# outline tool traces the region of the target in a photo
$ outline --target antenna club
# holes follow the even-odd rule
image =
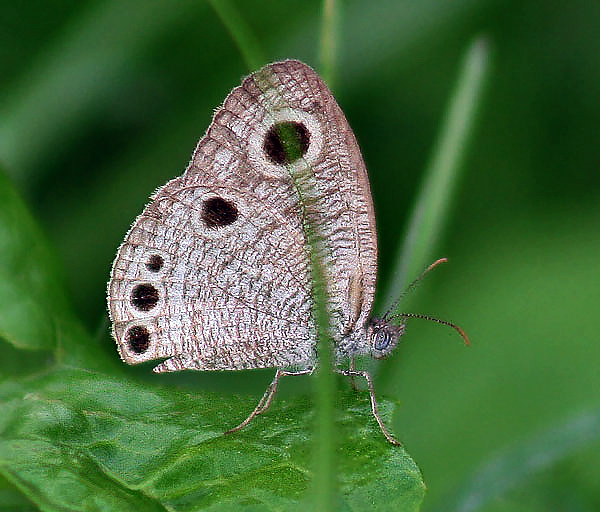
[[[440,258],[434,262],[428,267],[427,271],[432,269],[438,265],[442,263],[447,263],[449,258],[443,257],[441,258]]]
[[[464,330],[458,326],[454,326],[455,328],[462,337],[464,341],[466,346],[471,346],[470,341],[468,336]]]
[[[439,265],[443,263],[449,262],[447,261],[449,260],[445,257],[438,259],[428,266],[425,270],[419,277],[417,281],[424,277],[427,273]]]

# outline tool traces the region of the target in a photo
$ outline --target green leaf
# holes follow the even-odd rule
[[[246,416],[254,405],[254,400],[223,396],[212,393],[190,394],[147,387],[124,379],[120,380],[98,373],[62,367],[41,376],[3,383],[0,387],[0,472],[38,506],[45,510],[278,510],[288,510],[310,503],[313,471],[310,454],[314,408],[308,400],[276,400],[271,409],[242,431],[226,436],[222,432]],[[417,467],[404,450],[386,442],[370,412],[368,397],[363,393],[346,392],[342,397],[336,420],[338,444],[337,454],[338,508],[345,510],[418,510],[424,494],[424,485]],[[392,404],[382,400],[380,406],[385,417],[389,415]]]
[[[14,485],[13,485],[0,475],[0,512],[34,512],[38,510],[35,506],[24,497],[22,493],[17,490]]]
[[[58,325],[68,309],[63,291],[58,264],[43,235],[21,199],[5,175],[0,172],[0,305],[0,335],[12,344],[19,348],[52,350],[56,346]]]
[[[110,364],[100,351],[98,343],[92,340],[76,317],[67,299],[62,276],[62,270],[44,235],[9,180],[0,171],[0,336],[17,349],[54,351],[56,356],[63,361],[76,362],[88,367],[103,368]]]

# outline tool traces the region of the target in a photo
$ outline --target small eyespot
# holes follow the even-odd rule
[[[310,133],[304,124],[297,122],[287,121],[274,124],[268,131],[265,137],[263,145],[263,149],[269,159],[274,163],[280,165],[292,163],[305,155],[308,150],[310,142]]]
[[[145,327],[141,326],[133,326],[128,330],[126,334],[126,338],[127,344],[130,350],[136,354],[141,354],[147,351],[150,345],[150,333]]]
[[[152,272],[158,272],[162,269],[164,264],[164,260],[161,255],[156,254],[152,254],[148,259],[145,265],[148,270]]]
[[[237,220],[239,213],[235,204],[220,197],[213,197],[203,202],[202,207],[201,217],[206,227],[214,229],[224,227],[231,224]]]
[[[131,293],[131,302],[134,307],[140,311],[148,312],[155,307],[159,299],[159,292],[153,285],[145,283],[147,284],[140,284],[134,287]]]
[[[374,344],[376,350],[385,350],[389,345],[390,341],[390,337],[385,329],[380,329],[375,336],[375,340]]]

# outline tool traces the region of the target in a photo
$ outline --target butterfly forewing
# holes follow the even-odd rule
[[[310,155],[310,148],[295,170],[292,165],[291,174],[296,177],[303,196],[303,203],[311,227],[317,230],[324,253],[320,256],[326,267],[330,304],[330,312],[333,322],[331,334],[343,352],[343,343],[353,344],[357,338],[364,338],[364,327],[370,315],[374,295],[377,264],[377,246],[375,220],[367,173],[357,142],[342,111],[324,82],[311,68],[297,61],[285,61],[265,68],[246,80],[267,88],[266,97],[272,89],[278,92],[280,110],[272,108],[269,114],[276,119],[281,111],[291,108],[295,119],[301,121],[305,113],[309,116],[307,126],[315,147],[321,148],[318,156]],[[315,119],[314,128],[310,125],[311,117]]]

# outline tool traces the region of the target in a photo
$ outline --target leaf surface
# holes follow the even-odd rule
[[[310,503],[313,472],[312,435],[314,409],[309,399],[297,398],[292,401],[276,400],[268,412],[254,420],[246,429],[232,435],[223,435],[223,431],[243,419],[254,406],[254,398],[226,397],[212,393],[191,394],[147,386],[128,380],[68,367],[58,367],[45,374],[5,383],[0,386],[0,472],[43,510],[270,510],[291,510]],[[418,510],[424,494],[424,486],[418,468],[402,448],[392,446],[386,442],[372,416],[367,395],[348,391],[342,394],[336,416],[338,497],[341,510]],[[382,399],[380,406],[387,422],[393,404]]]

